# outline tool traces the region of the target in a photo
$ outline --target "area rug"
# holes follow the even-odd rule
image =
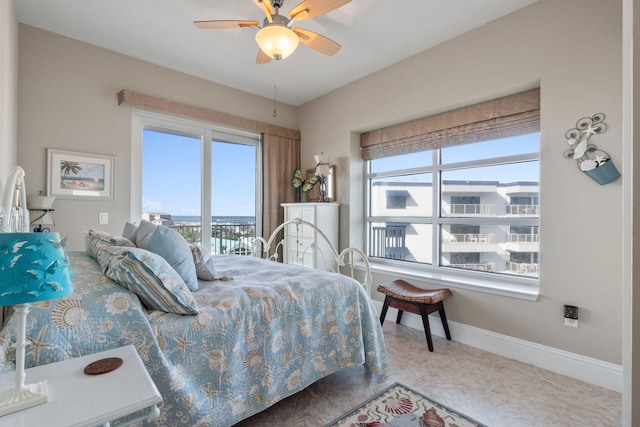
[[[486,426],[399,383],[395,383],[378,394],[327,425],[324,427],[465,427],[469,426],[478,427],[486,427]]]

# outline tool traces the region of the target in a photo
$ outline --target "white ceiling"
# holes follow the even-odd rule
[[[278,101],[297,106],[315,98],[537,1],[529,0],[356,0],[325,15],[299,22],[296,26],[320,33],[341,44],[342,48],[333,58],[323,55],[301,44],[291,56],[281,61],[263,65],[255,64],[257,49],[254,37],[257,30],[253,28],[214,30],[199,30],[193,24],[193,20],[226,19],[254,20],[262,22],[264,15],[251,0],[16,0],[18,21],[27,24],[118,52],[185,73],[268,98],[274,96],[274,82],[278,87]],[[284,16],[302,0],[286,0],[281,11]]]

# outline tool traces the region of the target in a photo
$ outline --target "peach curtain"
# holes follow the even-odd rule
[[[263,155],[263,210],[262,214],[263,222],[263,235],[266,239],[284,220],[284,213],[280,203],[297,202],[298,192],[292,188],[290,183],[294,170],[299,167],[300,147],[300,139],[286,137],[263,133],[262,141]]]

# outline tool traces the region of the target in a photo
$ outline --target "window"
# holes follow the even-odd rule
[[[367,249],[370,261],[381,268],[431,275],[439,280],[489,287],[498,282],[507,289],[513,284],[513,289],[533,288],[522,293],[537,293],[539,266],[539,90],[533,90],[436,116],[363,134],[361,144],[366,164],[367,205],[366,223]]]
[[[409,195],[408,191],[404,190],[390,190],[386,192],[386,203],[387,209],[407,209],[407,199]]]
[[[139,190],[135,191],[135,184],[132,199],[132,217],[144,219],[174,228],[190,243],[202,244],[214,253],[232,253],[247,254],[251,252],[250,242],[260,232],[261,224],[256,216],[261,200],[257,189],[260,185],[260,143],[258,135],[214,127],[210,125],[156,114],[135,112],[134,125],[132,164],[140,163],[140,176],[132,176],[139,184]],[[212,218],[204,222],[202,218]]]
[[[376,159],[368,161],[369,169],[379,171],[368,173],[370,202],[368,219],[369,257],[429,265],[436,268],[458,269],[537,278],[538,272],[538,254],[539,134],[533,133],[509,138],[464,145],[464,152],[459,147],[445,148],[429,151],[432,161],[423,166],[404,167],[403,156],[383,158],[385,166],[381,166]],[[495,148],[507,144],[510,148],[508,156],[502,156],[502,151]],[[454,151],[462,154],[458,159]]]

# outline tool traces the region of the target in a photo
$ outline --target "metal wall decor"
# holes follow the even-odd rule
[[[609,155],[604,151],[599,149],[593,144],[589,144],[589,139],[596,134],[602,134],[607,130],[607,126],[604,122],[605,116],[602,112],[589,117],[582,118],[576,122],[576,127],[566,131],[565,136],[571,148],[564,152],[564,158],[569,159],[576,160],[578,168],[593,179],[600,185],[611,183],[619,178],[620,174],[613,163]]]

